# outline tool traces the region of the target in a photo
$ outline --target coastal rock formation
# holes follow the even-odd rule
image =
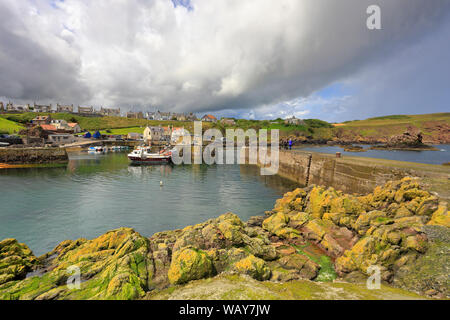
[[[49,299],[133,299],[141,297],[152,287],[153,269],[153,261],[149,255],[149,240],[128,228],[122,228],[107,233],[93,240],[80,239],[75,241],[66,241],[57,246],[53,251],[39,258],[39,264],[34,271],[35,275],[31,275],[24,280],[7,282],[0,286],[0,299],[34,299],[38,300]],[[81,284],[79,289],[75,290],[66,285],[73,271],[79,270]]]
[[[388,147],[405,146],[410,147],[423,146],[423,137],[422,133],[418,130],[414,128],[410,127],[408,127],[406,131],[402,134],[393,136],[388,139],[387,144]]]
[[[427,145],[423,143],[423,135],[421,131],[414,127],[409,126],[405,132],[399,135],[394,135],[389,137],[384,145],[380,145],[372,146],[371,149],[399,149],[416,150],[420,149],[421,150],[438,150],[431,146]]]
[[[9,281],[20,279],[25,277],[26,274],[32,270],[33,266],[36,266],[37,260],[34,256],[29,248],[24,244],[18,243],[18,241],[14,239],[6,239],[0,242],[0,285]]]
[[[273,283],[312,280],[318,282],[330,282],[338,277],[347,282],[365,281],[373,265],[380,268],[382,280],[393,285],[439,297],[448,297],[449,287],[447,264],[449,244],[449,214],[446,202],[440,202],[436,196],[422,189],[418,180],[406,178],[377,187],[372,193],[362,196],[350,195],[334,189],[314,186],[286,193],[264,217],[253,217],[246,224],[231,212],[214,219],[179,230],[161,232],[147,238],[128,228],[113,230],[93,240],[82,239],[65,241],[43,256],[36,259],[27,247],[12,239],[0,241],[0,299],[140,299],[156,296],[167,288],[185,286],[190,282],[208,278],[227,279],[235,275]],[[66,285],[73,277],[73,270],[79,270],[80,289]]]

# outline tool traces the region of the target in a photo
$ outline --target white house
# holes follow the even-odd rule
[[[67,124],[69,123],[65,120],[61,119],[52,119],[51,122],[52,125],[56,127],[57,130],[65,130],[70,131],[73,129]]]
[[[7,105],[6,110],[10,112],[28,112],[30,110],[30,106],[28,105],[13,105],[13,103],[9,102]]]
[[[285,124],[298,125],[304,124],[304,121],[300,119],[298,119],[294,116],[290,117],[285,119]]]
[[[176,143],[181,141],[182,137],[186,136],[190,136],[189,132],[183,127],[172,128],[171,138],[171,142],[174,143]]]
[[[73,113],[74,110],[73,105],[74,104],[70,105],[63,105],[57,104],[57,109],[56,111],[60,113]]]
[[[36,112],[48,113],[52,111],[52,104],[48,105],[39,105],[35,103],[34,103],[33,107],[33,111]]]
[[[153,116],[153,120],[164,121],[171,120],[172,115],[171,114],[170,112],[164,112],[156,111]]]
[[[145,142],[156,141],[163,141],[164,139],[164,135],[165,131],[163,127],[159,126],[158,127],[154,126],[151,127],[147,126],[144,131],[143,136],[143,138]]]

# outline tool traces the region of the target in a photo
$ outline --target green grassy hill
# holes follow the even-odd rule
[[[0,118],[0,134],[9,134],[18,133],[22,128],[23,130],[23,126],[13,121],[8,120],[1,117]]]
[[[53,113],[51,115],[52,119],[62,119],[71,122],[77,122],[83,130],[87,130],[91,131],[98,130],[106,131],[108,129],[114,134],[126,134],[129,132],[142,132],[146,125],[155,126],[167,126],[171,125],[175,127],[185,126],[189,130],[193,128],[192,122],[168,121],[157,121],[141,119],[130,119],[122,117],[87,117],[66,113]],[[29,122],[38,115],[50,115],[47,113],[39,113],[27,112],[29,113],[11,114],[4,114],[0,115],[0,119],[19,126]],[[0,125],[0,132],[4,126]],[[112,129],[124,129],[122,130],[111,130]]]
[[[285,124],[283,119],[269,120],[254,120],[236,119],[236,125],[224,125],[219,122],[211,125],[225,133],[225,129],[231,128],[233,129],[240,128],[244,130],[253,129],[257,131],[260,129],[265,129],[269,130],[278,129],[280,132],[280,137],[293,136],[300,136],[315,139],[331,139],[332,135],[333,125],[324,121],[316,119],[308,119],[304,120],[304,124],[299,125]]]
[[[223,132],[229,128],[253,129],[257,130],[262,129],[280,129],[280,137],[294,136],[317,140],[339,140],[346,141],[369,140],[385,141],[388,137],[402,133],[411,126],[422,131],[425,143],[450,143],[450,113],[438,113],[436,114],[412,115],[393,115],[362,120],[349,121],[334,125],[318,119],[306,119],[302,125],[286,125],[282,119],[272,120],[253,120],[237,119],[235,125],[224,125],[220,123],[203,123],[203,130],[213,127],[219,129]],[[53,119],[63,119],[69,122],[77,122],[83,130],[99,130],[103,133],[118,134],[127,134],[131,132],[142,133],[146,125],[184,127],[192,133],[193,129],[193,122],[167,121],[151,121],[143,119],[131,119],[120,117],[85,117],[73,114],[63,113],[55,113],[51,115]],[[11,133],[18,132],[24,125],[32,120],[38,114],[29,112],[20,114],[6,114],[0,115],[0,133]]]
[[[340,124],[336,124],[333,130],[335,136],[339,138],[356,137],[379,139],[384,139],[387,137],[403,133],[410,126],[418,129],[423,132],[425,142],[443,143],[443,140],[449,141],[450,137],[449,131],[450,127],[450,113],[438,113],[434,114],[412,115],[393,115],[362,120],[348,121]]]

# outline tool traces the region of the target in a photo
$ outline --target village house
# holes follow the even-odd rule
[[[47,139],[46,142],[50,144],[59,146],[60,145],[70,144],[76,142],[77,140],[77,138],[71,134],[62,134],[57,133],[59,134],[49,134]]]
[[[158,112],[154,113],[153,120],[164,121],[171,120],[171,113],[169,112],[164,112],[156,111]]]
[[[160,126],[154,126],[150,127],[148,126],[144,129],[143,138],[146,143],[153,142],[157,142],[162,141],[162,140],[164,136],[164,129]]]
[[[70,128],[69,130],[76,134],[82,132],[82,130],[78,123],[68,123],[69,128]]]
[[[171,142],[173,143],[177,143],[181,142],[183,137],[188,136],[190,136],[189,132],[183,127],[174,127],[176,128],[172,128],[171,138]]]
[[[221,124],[226,125],[235,125],[236,123],[234,119],[230,119],[224,118],[220,120]]]
[[[50,124],[41,124],[40,126],[43,130],[44,131],[49,134],[52,134],[57,132],[58,130],[54,125]]]
[[[186,115],[184,113],[180,113],[178,114],[174,114],[173,118],[175,118],[175,120],[180,121],[186,121],[187,119]]]
[[[126,116],[127,118],[136,119],[144,119],[143,113],[141,112],[127,112]]]
[[[51,116],[38,116],[31,120],[33,125],[37,125],[50,124],[52,119],[51,120]]]
[[[34,112],[43,113],[50,113],[52,110],[52,104],[48,105],[39,105],[34,102],[33,106],[33,110]]]
[[[95,112],[94,108],[93,107],[93,106],[86,107],[80,106],[78,106],[78,113],[81,114],[94,114]]]
[[[217,122],[217,118],[214,116],[210,114],[206,114],[208,115],[204,115],[201,120],[207,122]]]
[[[304,124],[304,121],[300,119],[298,119],[294,116],[288,118],[286,118],[284,122],[286,123],[284,124],[296,125],[300,125]]]
[[[164,131],[162,138],[161,142],[162,141],[169,142],[171,141],[172,131],[172,126],[166,126],[168,127],[163,127]]]
[[[73,113],[74,110],[73,105],[74,104],[70,105],[63,105],[57,104],[57,109],[56,111],[60,113]]]
[[[186,120],[189,121],[197,121],[198,119],[196,115],[194,113],[190,112],[190,113],[186,115]]]
[[[55,126],[57,130],[60,130],[69,131],[72,129],[69,126],[67,121],[62,119],[54,119],[52,120],[51,121],[51,125]]]
[[[121,112],[120,108],[116,109],[112,108],[105,108],[101,107],[100,112],[101,115],[108,116],[118,116],[118,118],[121,114]]]
[[[131,132],[129,134],[128,132],[127,139],[130,140],[139,140],[141,139],[141,135],[139,133]]]
[[[6,110],[9,112],[28,112],[30,110],[30,106],[28,104],[26,105],[14,105],[13,103],[9,102],[7,105]]]

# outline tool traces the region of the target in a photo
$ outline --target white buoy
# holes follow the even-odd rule
[[[160,186],[163,186],[163,181],[161,180],[160,182]]]

